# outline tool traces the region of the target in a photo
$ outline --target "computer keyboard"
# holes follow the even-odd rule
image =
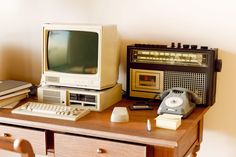
[[[75,121],[80,118],[88,114],[91,111],[88,109],[71,106],[67,106],[61,105],[50,104],[35,102],[28,102],[13,110],[12,109],[12,113],[17,114],[28,115],[42,117],[59,119]]]

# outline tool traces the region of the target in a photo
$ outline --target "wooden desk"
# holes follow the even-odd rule
[[[92,112],[75,122],[71,121],[53,119],[12,114],[10,109],[0,109],[0,134],[4,134],[6,136],[12,136],[15,138],[24,138],[30,141],[36,154],[39,154],[58,157],[78,157],[82,156],[111,157],[146,157],[184,157],[189,155],[196,156],[196,152],[199,150],[202,139],[203,127],[203,117],[209,108],[196,108],[192,114],[186,119],[182,120],[181,126],[175,131],[160,128],[156,128],[154,119],[157,115],[156,110],[144,111],[129,111],[130,121],[126,123],[114,123],[110,122],[111,112],[114,106],[102,112]],[[129,100],[123,100],[115,106],[127,106],[133,101]],[[149,133],[146,129],[146,122],[148,118],[151,120],[152,129]]]

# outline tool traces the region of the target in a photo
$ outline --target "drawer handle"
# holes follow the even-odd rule
[[[105,151],[101,148],[97,148],[96,152],[100,154],[100,153],[104,153]]]
[[[11,137],[11,134],[7,133],[3,133],[3,136],[6,137]]]

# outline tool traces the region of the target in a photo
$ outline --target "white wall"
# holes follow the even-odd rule
[[[121,39],[121,56],[120,77],[119,81],[123,83],[123,87],[125,87],[126,48],[127,44],[136,43],[145,43],[168,44],[173,41],[182,43],[204,45],[219,48],[219,57],[223,59],[223,68],[222,72],[218,74],[217,97],[217,102],[209,111],[205,117],[204,134],[204,138],[199,155],[201,157],[207,157],[211,156],[218,157],[236,157],[236,125],[234,125],[234,120],[236,111],[234,90],[236,89],[236,76],[235,72],[236,62],[236,24],[235,19],[236,15],[235,0],[34,0],[0,0],[0,19],[1,23],[0,28],[0,79],[4,79],[8,78],[26,80],[35,83],[39,83],[41,60],[41,42],[42,36],[41,27],[42,23],[49,22],[97,23],[110,23],[117,24]]]

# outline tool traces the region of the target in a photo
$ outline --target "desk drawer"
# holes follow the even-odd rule
[[[19,138],[28,140],[31,144],[33,148],[35,154],[47,155],[46,154],[46,140],[45,133],[44,131],[40,131],[36,130],[28,129],[17,127],[12,126],[0,125],[0,135],[3,136],[9,136],[13,138]]]
[[[104,140],[93,138],[82,137],[70,135],[60,134],[56,133],[54,134],[55,146],[55,157],[146,157],[147,146],[130,144],[113,141]]]

